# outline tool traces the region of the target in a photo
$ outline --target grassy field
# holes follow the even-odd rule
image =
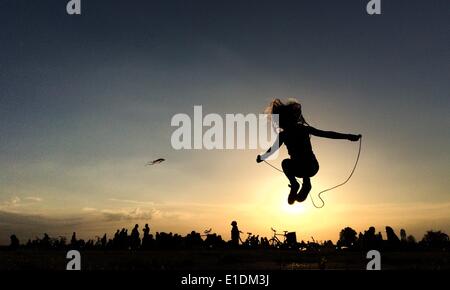
[[[81,261],[82,269],[91,271],[104,270],[159,270],[163,269],[170,270],[310,270],[319,269],[342,270],[364,270],[368,261],[363,252],[301,252],[286,250],[247,250],[228,250],[178,250],[156,251],[81,251]],[[54,271],[65,270],[67,260],[65,251],[49,250],[20,250],[14,251],[0,250],[0,270],[49,270]],[[381,269],[390,270],[420,269],[427,270],[450,270],[450,252],[381,252]]]

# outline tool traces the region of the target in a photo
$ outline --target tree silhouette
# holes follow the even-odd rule
[[[407,238],[407,242],[410,244],[416,244],[416,239],[413,235],[409,235]]]
[[[339,235],[339,237],[338,246],[341,247],[345,246],[346,247],[350,247],[354,245],[357,240],[357,232],[353,229],[351,227],[347,227],[343,229],[342,229]]]
[[[440,231],[434,231],[430,230],[425,234],[422,240],[422,244],[423,242],[427,247],[434,248],[444,248],[449,242],[449,236],[446,234]]]

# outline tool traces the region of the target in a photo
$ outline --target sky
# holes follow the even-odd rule
[[[152,231],[170,231],[182,234],[211,228],[228,240],[231,221],[236,219],[241,230],[271,236],[270,227],[296,232],[298,239],[337,240],[340,229],[348,225],[361,232],[373,225],[384,234],[384,226],[391,225],[397,232],[402,228],[419,239],[430,229],[450,232],[450,114],[450,67],[449,2],[444,0],[424,1],[396,0],[382,1],[382,15],[367,16],[363,0],[331,1],[318,0],[296,1],[154,1],[82,0],[82,15],[67,16],[63,0],[0,0],[0,243],[8,243],[10,234],[16,233],[21,241],[48,233],[54,236],[69,235],[75,230],[80,237],[90,238],[136,224],[149,223]],[[316,128],[363,135],[362,152],[356,172],[348,184],[323,195],[326,205],[321,209],[314,208],[309,197],[303,204],[287,205],[288,181],[282,174],[254,160],[262,150],[173,150],[170,141],[172,132],[171,117],[179,112],[192,115],[195,105],[202,105],[204,113],[260,114],[273,97],[295,97],[301,102],[306,120]],[[346,179],[354,164],[358,148],[358,143],[313,137],[312,142],[321,170],[312,179],[311,197],[317,200],[317,193]],[[162,157],[167,160],[159,165],[144,167],[146,162]],[[272,163],[278,167],[287,154],[283,147],[280,156]]]

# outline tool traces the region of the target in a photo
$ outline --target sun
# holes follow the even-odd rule
[[[292,204],[294,205],[289,205],[287,202],[287,200],[283,200],[280,205],[281,211],[286,214],[291,215],[297,215],[306,213],[307,209],[307,208],[304,204],[296,203]]]

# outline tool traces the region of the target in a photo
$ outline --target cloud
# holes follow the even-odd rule
[[[82,208],[82,211],[85,212],[94,212],[99,211],[95,208],[87,207]]]
[[[123,199],[109,198],[111,199],[107,199],[110,201],[123,203],[127,203],[143,205],[154,205],[154,202],[140,201],[135,200]]]
[[[17,213],[4,211],[0,210],[0,225],[3,226],[8,225],[19,224],[28,225],[32,227],[36,225],[60,226],[64,226],[76,224],[82,222],[82,217],[66,217],[62,218],[54,217],[49,217],[42,215],[35,214]]]
[[[0,210],[9,211],[16,211],[17,209],[31,206],[42,201],[42,198],[34,196],[29,196],[22,198],[18,196],[13,196],[8,199],[1,202],[0,203]]]
[[[24,199],[29,201],[40,202],[42,201],[42,198],[33,196],[28,196],[30,197],[25,197]]]
[[[85,217],[89,217],[92,219],[99,219],[102,221],[110,222],[114,221],[149,220],[156,216],[160,215],[160,211],[154,208],[143,208],[139,207],[133,208],[108,209],[100,209],[88,207],[83,207],[85,208],[80,209],[87,214],[89,214]]]
[[[21,199],[19,197],[15,196],[13,197],[11,197],[11,198],[0,203],[0,208],[16,207],[17,206],[21,203]]]
[[[86,219],[83,217],[64,217],[60,218],[56,217],[50,217],[42,215],[11,212],[9,211],[0,210],[0,244],[7,244],[9,241],[9,236],[12,234],[16,234],[21,240],[25,239],[24,242],[29,238],[33,238],[37,236],[42,236],[43,233],[46,232],[52,235],[57,235],[65,233],[80,227],[86,223]]]
[[[154,209],[144,210],[140,208],[134,208],[136,209],[128,210],[124,209],[118,210],[104,210],[100,211],[100,212],[106,221],[118,221],[141,220],[150,220],[156,212],[158,211]]]

